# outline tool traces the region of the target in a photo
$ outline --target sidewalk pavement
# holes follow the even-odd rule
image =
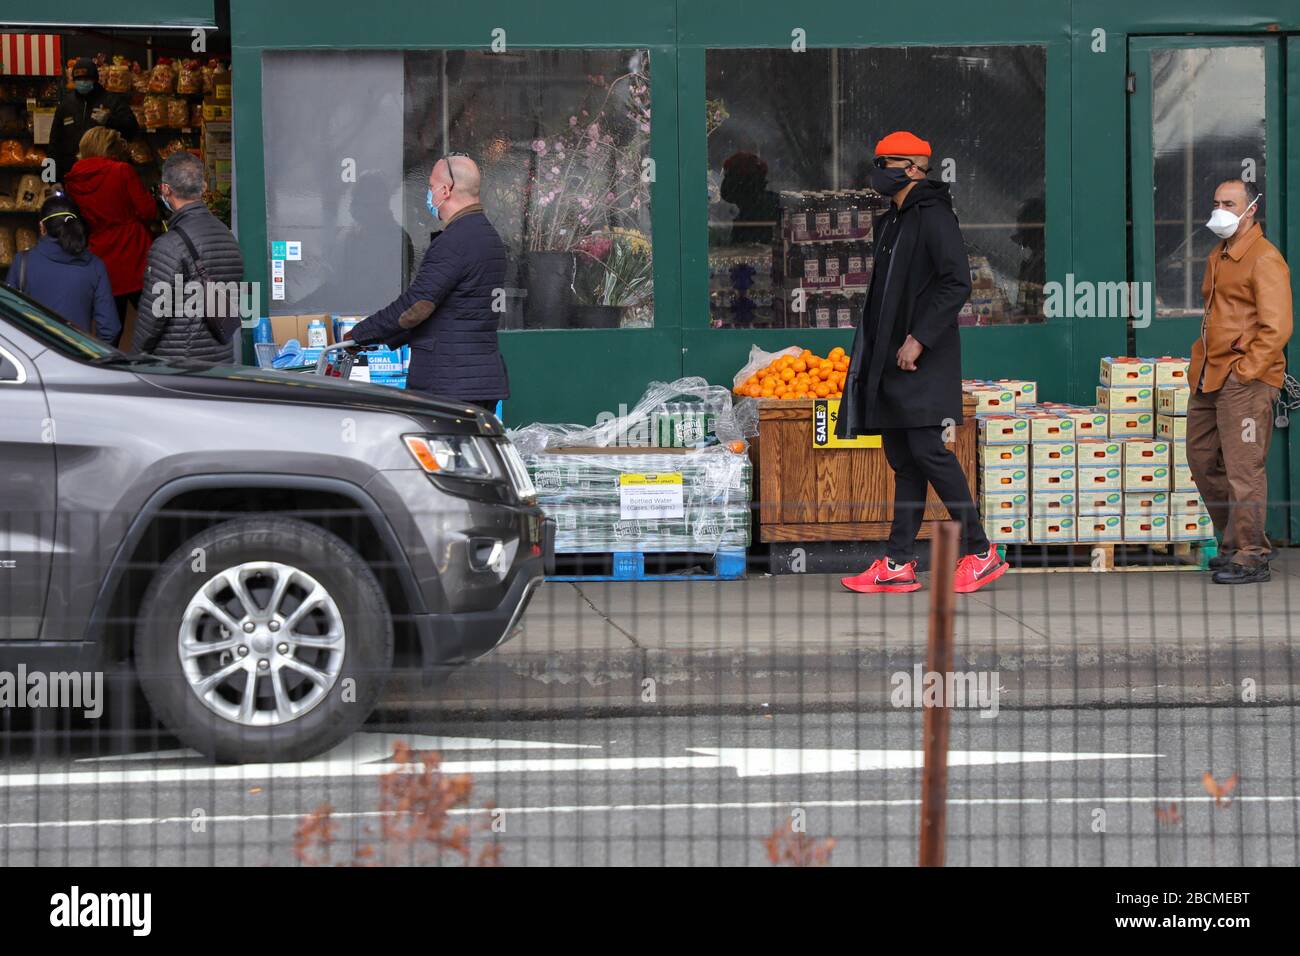
[[[454,671],[439,687],[394,689],[384,708],[487,713],[547,712],[635,713],[748,708],[889,708],[892,676],[925,663],[931,582],[912,594],[858,595],[840,588],[838,575],[793,574],[728,581],[546,583],[537,593],[514,637],[487,657]],[[1300,628],[1300,555],[1299,551],[1279,552],[1268,584],[1232,587],[1212,584],[1208,572],[1181,570],[1010,572],[981,592],[957,596],[954,670],[997,671],[1001,708],[1113,704],[1241,702],[1252,692],[1258,701],[1295,701],[1300,683],[1300,656],[1293,651],[1293,636]]]

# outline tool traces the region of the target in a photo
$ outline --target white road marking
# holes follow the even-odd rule
[[[922,750],[814,750],[767,748],[689,748],[694,756],[673,756],[498,758],[442,762],[441,771],[447,774],[571,773],[734,768],[739,777],[837,773],[922,767]],[[148,784],[157,785],[192,782],[236,781],[245,784],[272,780],[377,776],[400,770],[418,771],[421,766],[378,762],[362,763],[337,749],[313,761],[295,763],[165,767],[136,770],[98,770],[91,772],[45,771],[0,775],[0,789]],[[1122,754],[974,751],[950,751],[949,766],[968,766],[1069,761],[1155,758],[1155,754]],[[374,756],[384,750],[377,744],[363,752]]]
[[[792,799],[783,801],[656,803],[652,804],[604,804],[504,807],[497,809],[506,816],[548,814],[743,810],[786,809],[792,806],[837,809],[920,806],[919,798],[816,800]],[[1150,796],[1106,797],[949,798],[946,803],[951,806],[1014,806],[1138,804],[1189,804],[1212,803],[1214,798],[1204,795],[1182,796]],[[153,817],[3,822],[0,830],[56,829],[151,826],[195,823],[192,816]],[[309,811],[299,812],[210,815],[203,817],[204,824],[226,823],[238,824],[301,820]],[[1280,803],[1300,801],[1300,795],[1244,795],[1232,798],[1234,803]],[[356,819],[395,815],[390,811],[335,811],[330,815],[334,819]],[[463,816],[487,813],[483,808],[461,808],[449,811],[450,815]]]
[[[801,774],[818,774],[880,770],[922,768],[925,754],[919,750],[883,750],[744,748],[688,748],[690,752],[716,756],[724,766],[734,766],[741,777]],[[1128,759],[1152,759],[1154,754],[1059,753],[1050,752],[949,751],[948,767],[1074,761]]]
[[[398,741],[405,742],[412,750],[423,751],[520,750],[579,749],[600,749],[600,745],[469,737],[449,737],[413,734],[363,733],[356,734],[326,753],[303,763],[367,762],[391,757]],[[177,749],[83,758],[76,760],[77,764],[153,761],[180,759],[203,759],[197,750],[183,748]]]

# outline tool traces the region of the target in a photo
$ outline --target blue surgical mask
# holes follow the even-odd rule
[[[83,80],[79,80],[74,83],[75,91],[83,95],[89,95],[93,90],[95,85],[93,81]]]
[[[438,206],[434,205],[432,188],[427,189],[426,201],[426,205],[429,211],[435,220],[439,220],[439,215]]]

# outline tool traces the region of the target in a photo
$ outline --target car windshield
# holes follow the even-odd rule
[[[71,358],[89,361],[126,357],[123,353],[80,330],[28,297],[6,286],[0,285],[0,309],[5,319],[23,332],[50,348]]]

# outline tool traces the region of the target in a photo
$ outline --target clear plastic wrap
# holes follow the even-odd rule
[[[568,453],[560,451],[525,454],[524,461],[538,493],[539,506],[557,523],[556,550],[562,552],[657,551],[713,553],[722,548],[745,548],[750,542],[750,504],[752,497],[752,469],[748,456],[722,444],[678,453]],[[680,475],[681,506],[668,508],[661,515],[635,516],[630,502],[625,500],[624,475],[674,481]]]
[[[523,456],[537,491],[540,507],[557,522],[556,549],[562,552],[644,551],[714,553],[720,549],[743,548],[749,545],[752,472],[745,441],[758,433],[757,403],[751,399],[735,400],[730,390],[695,376],[668,383],[652,382],[632,409],[621,416],[603,416],[594,427],[574,424],[533,424],[507,433]]]
[[[720,442],[726,446],[736,442],[735,450],[743,451],[743,441],[759,432],[757,404],[751,399],[735,400],[728,388],[711,385],[702,377],[685,377],[669,383],[651,382],[642,396],[626,415],[604,416],[594,425],[534,423],[509,432],[509,437],[524,455],[536,454],[553,448],[660,447],[705,447]]]

